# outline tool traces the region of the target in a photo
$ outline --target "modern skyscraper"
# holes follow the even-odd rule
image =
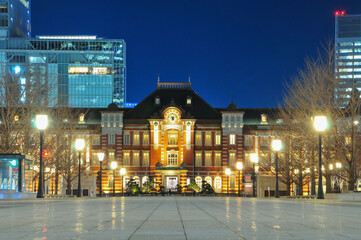
[[[0,0],[0,38],[15,37],[31,37],[31,27],[30,0]]]
[[[51,80],[52,88],[42,94],[52,98],[50,105],[99,108],[107,107],[112,102],[123,108],[126,100],[125,92],[126,70],[125,41],[121,39],[113,40],[105,39],[94,36],[39,36],[35,38],[30,38],[30,1],[22,0],[0,0],[0,74],[14,74],[23,92],[21,100],[25,102],[27,98],[26,92],[27,87],[34,77],[34,71],[38,74],[38,79]]]
[[[335,51],[336,61],[336,76],[339,80],[339,87],[336,91],[336,96],[343,94],[349,96],[353,88],[357,88],[360,92],[361,88],[361,15],[346,15],[344,11],[335,11],[335,41],[336,47]]]

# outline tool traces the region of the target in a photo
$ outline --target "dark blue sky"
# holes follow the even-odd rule
[[[184,82],[191,76],[192,88],[214,107],[226,107],[231,101],[232,92],[234,92],[235,103],[240,107],[274,107],[281,101],[284,84],[302,67],[305,57],[315,55],[317,49],[326,41],[334,38],[334,11],[339,9],[351,14],[361,13],[361,0],[257,0],[250,1],[238,0],[81,0],[64,0],[58,1],[32,0],[32,35],[94,35],[111,39],[124,38],[127,45],[127,102],[139,102],[156,88],[157,77],[159,73],[161,82]]]

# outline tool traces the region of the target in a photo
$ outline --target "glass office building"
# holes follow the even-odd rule
[[[30,6],[30,0],[0,0],[0,75],[9,74],[15,77],[21,87],[21,101],[25,102],[30,97],[26,93],[27,86],[35,81],[34,73],[38,75],[37,80],[41,82],[47,80],[52,83],[48,90],[41,94],[50,99],[50,105],[57,106],[103,108],[114,102],[120,107],[124,107],[125,99],[126,68],[125,41],[120,39],[113,40],[100,38],[93,36],[39,36],[31,39]]]
[[[346,94],[348,99],[353,88],[357,88],[361,92],[361,15],[346,15],[344,11],[338,11],[334,14],[336,15],[335,24],[335,40],[336,48],[335,46],[336,56],[336,77],[338,78],[339,86],[336,90],[336,97],[340,94]],[[347,105],[347,102],[343,103]]]
[[[54,103],[61,106],[78,107],[107,107],[110,103],[114,102],[120,107],[124,107],[125,97],[125,42],[122,40],[114,40],[100,39],[93,36],[40,36],[35,39],[31,38],[9,38],[1,42],[0,60],[12,74],[18,74],[24,86],[29,79],[25,79],[30,68],[43,73],[44,77],[52,80],[50,81],[58,87],[51,88],[50,94],[57,97]]]

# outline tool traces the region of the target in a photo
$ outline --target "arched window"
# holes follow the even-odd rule
[[[217,176],[215,179],[215,188],[217,189],[221,189],[222,183],[221,177]]]
[[[231,175],[230,178],[230,188],[235,188],[236,176],[235,175]]]
[[[198,175],[195,179],[195,183],[201,188],[202,188],[202,178],[199,176]]]
[[[145,183],[148,181],[148,176],[144,176],[142,179],[142,187],[144,184]]]
[[[206,182],[212,186],[212,178],[209,176],[208,175],[205,179]]]

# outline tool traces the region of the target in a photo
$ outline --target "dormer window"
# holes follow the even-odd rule
[[[267,114],[261,114],[261,124],[267,124]]]
[[[161,98],[157,97],[155,99],[155,104],[158,105],[160,104],[160,99]]]
[[[85,123],[85,114],[80,114],[79,117],[79,123]]]
[[[187,105],[191,105],[192,103],[192,99],[189,95],[187,98],[187,102],[186,103]]]

